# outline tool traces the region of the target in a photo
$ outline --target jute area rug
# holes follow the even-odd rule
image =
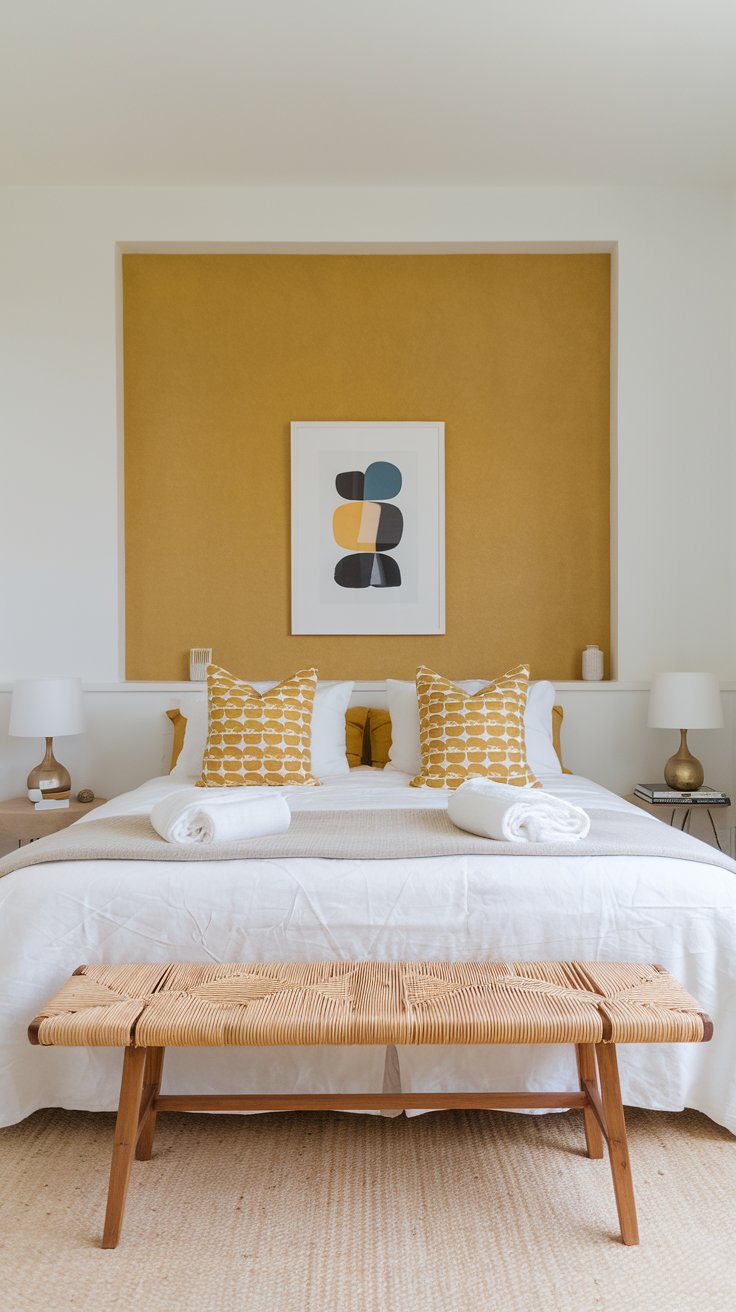
[[[736,1298],[736,1139],[698,1113],[667,1114],[631,1110],[628,1115],[642,1247],[625,1249],[616,1239],[615,1210],[607,1162],[591,1162],[582,1155],[582,1120],[573,1114],[532,1117],[505,1113],[447,1112],[409,1119],[309,1113],[247,1117],[167,1115],[159,1123],[154,1160],[134,1166],[122,1239],[116,1251],[99,1249],[113,1121],[110,1115],[46,1110],[0,1133],[0,1306],[3,1312],[105,1312],[112,1309],[181,1312],[512,1312],[734,1312]]]

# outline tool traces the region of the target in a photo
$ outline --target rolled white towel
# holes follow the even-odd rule
[[[211,789],[187,788],[171,793],[156,804],[151,812],[151,823],[162,838],[171,843],[180,844],[230,842],[286,832],[290,825],[291,813],[284,796],[272,789]]]
[[[462,784],[451,796],[448,807],[449,818],[457,826],[470,832],[493,839],[520,842],[578,841],[586,837],[590,828],[590,817],[583,809],[540,789],[507,785],[483,778],[471,778]]]

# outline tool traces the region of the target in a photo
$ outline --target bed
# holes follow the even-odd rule
[[[40,864],[5,875],[0,890],[0,1125],[13,1124],[40,1107],[112,1111],[118,1100],[120,1053],[31,1048],[26,1039],[27,1022],[78,964],[100,962],[356,959],[627,959],[660,962],[680,980],[715,1021],[712,1044],[623,1050],[620,1059],[624,1101],[631,1105],[672,1111],[692,1106],[736,1134],[736,868],[713,865],[703,844],[702,859],[629,856],[459,856],[386,860],[277,859],[196,863],[97,860]],[[172,1051],[166,1068],[165,1088],[203,1092],[325,1092],[543,1089],[575,1085],[573,1054],[563,1049],[424,1048],[365,1048]],[[443,790],[411,788],[405,772],[360,767],[323,780],[321,788],[287,788],[291,809],[338,811],[447,807]],[[622,828],[638,810],[587,779],[557,772],[540,778],[545,788],[588,809],[620,812]],[[157,799],[192,780],[165,775],[107,803],[90,817],[148,815]]]

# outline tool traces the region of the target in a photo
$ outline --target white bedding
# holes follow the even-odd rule
[[[44,1105],[110,1111],[117,1103],[120,1068],[119,1052],[33,1048],[26,1039],[27,1022],[73,969],[82,962],[348,959],[601,958],[651,961],[663,964],[692,992],[716,1023],[711,1044],[620,1049],[623,1100],[631,1105],[672,1110],[692,1106],[736,1132],[736,875],[705,863],[648,857],[454,857],[395,861],[258,860],[198,864],[96,861],[38,865],[0,880],[0,1125],[12,1124]],[[380,1048],[169,1051],[163,1088],[194,1092],[366,1091],[399,1086],[404,1090],[541,1089],[576,1087],[572,1049],[400,1048],[395,1056]],[[327,781],[320,789],[285,789],[292,810],[447,806],[447,793],[410,787],[406,775],[363,768]],[[550,791],[588,809],[631,810],[628,804],[586,779],[555,774],[541,780]],[[192,781],[166,776],[109,802],[93,815],[149,814],[156,800]]]

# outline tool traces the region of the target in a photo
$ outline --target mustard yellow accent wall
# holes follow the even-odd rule
[[[603,254],[348,255],[130,254],[123,258],[124,330],[126,635],[128,679],[187,679],[189,646],[211,645],[216,663],[247,679],[282,678],[303,666],[316,665],[322,678],[412,677],[421,663],[454,677],[491,677],[524,661],[534,677],[580,678],[580,650],[590,641],[609,648],[609,394],[610,258]],[[447,631],[444,636],[290,636],[289,424],[293,420],[444,420],[446,427],[446,527]]]

